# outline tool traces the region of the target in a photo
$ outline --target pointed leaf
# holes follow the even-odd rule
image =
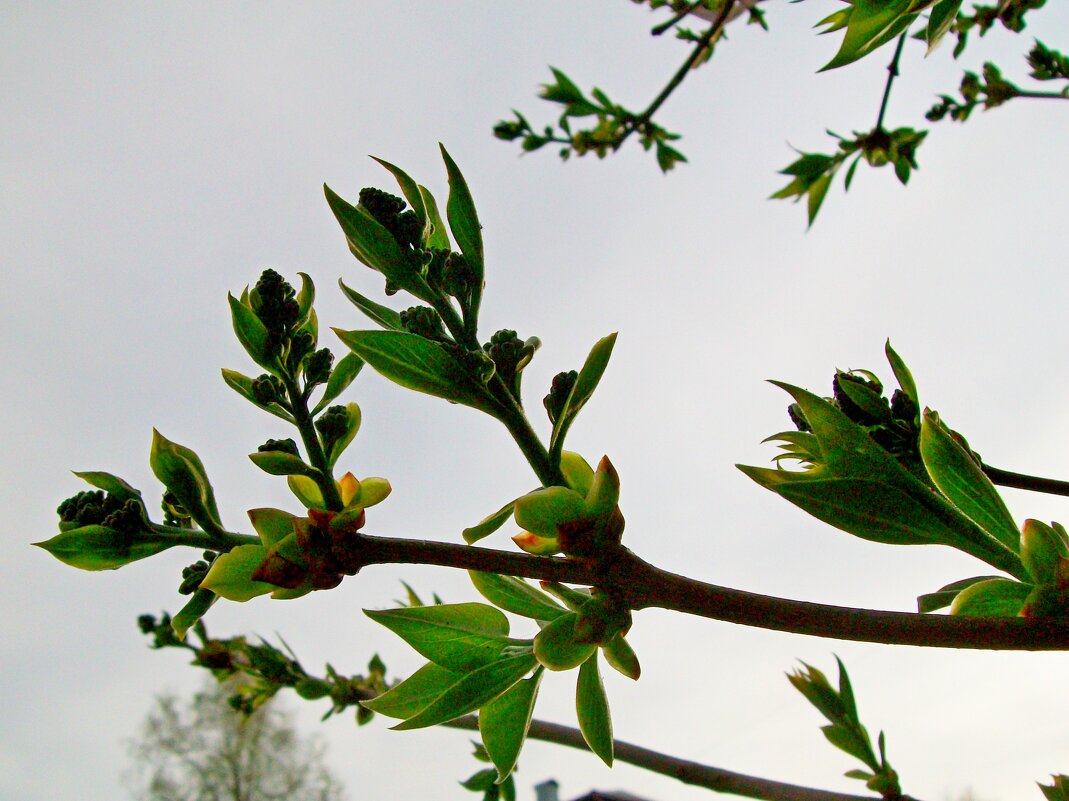
[[[427,215],[423,200],[416,182],[406,173],[398,167],[378,157],[370,157],[390,172],[397,181],[402,193],[421,223],[427,224]]]
[[[932,8],[929,14],[928,24],[925,33],[925,37],[928,47],[928,54],[932,53],[944,37],[952,28],[962,4],[962,0],[939,0]]]
[[[958,594],[951,608],[951,615],[958,615],[992,617],[1017,617],[1033,589],[1033,585],[1001,578],[996,578],[974,584]]]
[[[596,652],[582,664],[579,673],[576,691],[576,707],[579,726],[585,741],[592,751],[611,768],[614,754],[614,742],[610,712],[608,702],[597,663]]]
[[[979,576],[957,581],[944,586],[935,592],[922,595],[917,598],[918,612],[922,614],[932,612],[950,606],[961,591],[977,583],[1003,577],[995,576]]]
[[[232,295],[228,293],[228,299],[231,311],[233,328],[237,337],[244,348],[254,362],[272,374],[279,375],[280,369],[277,357],[269,357],[267,350],[268,330],[249,306],[245,305]]]
[[[346,389],[358,375],[364,364],[363,360],[355,353],[350,352],[335,365],[326,384],[323,395],[311,412],[313,417],[317,415],[324,409]]]
[[[498,659],[468,673],[418,714],[393,727],[394,730],[405,730],[430,726],[449,721],[480,708],[501,694],[531,671],[537,663],[531,654],[522,654]]]
[[[426,187],[419,185],[419,189],[427,214],[427,220],[431,228],[430,233],[426,241],[426,247],[430,249],[451,250],[451,243],[445,225],[441,217],[434,197]]]
[[[251,578],[253,573],[267,557],[268,549],[261,545],[241,545],[226,553],[221,554],[216,558],[200,586],[232,601],[243,602],[275,590],[275,586],[265,582],[255,581]]]
[[[344,451],[353,440],[358,432],[362,418],[360,407],[354,401],[345,405],[348,413],[345,431],[342,436],[333,443],[328,458],[329,465],[333,467]]]
[[[150,465],[155,475],[178,499],[181,504],[203,530],[213,533],[221,532],[222,528],[213,490],[200,459],[192,450],[169,440],[154,429],[150,457]]]
[[[399,331],[404,330],[400,320],[399,313],[387,307],[374,302],[347,286],[343,281],[339,280],[339,285],[348,299],[371,319],[385,329]]]
[[[277,476],[300,475],[312,477],[319,475],[318,471],[308,465],[298,456],[287,452],[277,451],[263,451],[249,454],[249,458],[255,465],[268,474]]]
[[[404,387],[475,408],[493,415],[497,413],[497,405],[484,385],[472,378],[457,361],[441,345],[411,333],[390,331],[345,331],[334,329],[340,339],[384,377]]]
[[[122,479],[109,473],[101,471],[73,471],[75,475],[95,487],[104,491],[118,500],[124,501],[131,499],[142,501],[141,493]]]
[[[845,35],[838,53],[821,71],[832,69],[851,63],[867,55],[905,31],[917,16],[917,11],[910,11],[914,0],[850,0],[851,7]]]
[[[934,484],[959,510],[1012,551],[1017,552],[1020,546],[1020,534],[1001,496],[976,462],[953,438],[934,412],[926,410],[922,416],[920,442],[921,457]]]
[[[575,630],[578,616],[576,612],[569,612],[558,617],[541,630],[534,639],[534,649],[535,655],[541,664],[553,671],[563,671],[572,669],[584,663],[596,650],[597,646],[591,643],[577,643]]]
[[[898,383],[903,392],[912,399],[919,409],[919,397],[914,379],[906,364],[892,347],[889,338],[885,344],[885,353]]]
[[[463,674],[447,670],[432,662],[425,665],[409,677],[386,692],[370,700],[362,701],[361,705],[375,712],[392,718],[407,719],[421,712],[448,689],[459,681]]]
[[[364,610],[366,615],[390,629],[426,658],[449,670],[467,672],[490,663],[499,658],[503,649],[511,644],[508,638],[509,625],[506,617],[494,607],[478,603],[463,603],[413,607],[379,611]]]
[[[498,530],[512,515],[515,501],[511,501],[497,511],[485,518],[474,526],[464,529],[462,536],[467,544],[472,544],[488,536]]]
[[[602,649],[607,663],[621,674],[633,680],[639,680],[641,673],[641,669],[639,661],[634,651],[623,635],[618,633],[604,645]]]
[[[565,436],[576,416],[593,394],[606,368],[618,334],[614,333],[599,340],[592,348],[554,425],[550,446],[551,452],[559,452],[562,447]]]
[[[282,539],[294,533],[294,521],[298,519],[295,515],[278,509],[270,508],[249,509],[248,513],[252,526],[259,536],[264,547],[270,548]]]
[[[536,620],[550,621],[567,612],[547,595],[520,578],[476,571],[468,571],[473,584],[479,593],[493,604],[506,611]]]
[[[481,293],[484,269],[483,246],[480,225],[472,196],[465,180],[458,167],[444,147],[440,145],[441,154],[447,169],[450,190],[446,206],[447,215],[451,232],[473,272],[475,285],[473,293],[476,299],[473,304],[474,308],[478,308],[478,297]]]
[[[220,597],[208,589],[197,589],[191,595],[189,600],[177,614],[171,620],[172,629],[179,640],[184,640],[189,629],[193,627]]]
[[[302,504],[309,509],[324,509],[325,506],[321,490],[314,480],[306,476],[290,475],[287,479],[287,483],[290,489]]]
[[[497,770],[497,783],[504,781],[514,770],[531,722],[543,671],[539,667],[530,678],[519,681],[504,693],[481,708],[479,715],[479,728],[484,746]]]
[[[156,554],[178,543],[146,533],[134,535],[98,525],[88,525],[64,531],[46,541],[33,543],[64,563],[79,569],[92,571],[116,569],[130,563]]]

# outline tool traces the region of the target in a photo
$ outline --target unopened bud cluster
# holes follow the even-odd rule
[[[100,525],[121,532],[134,533],[145,528],[144,510],[140,502],[133,498],[121,500],[112,495],[97,490],[80,492],[60,504],[57,510],[62,523],[71,523],[79,526]]]
[[[200,585],[218,554],[212,551],[204,551],[200,560],[183,568],[182,573],[182,580],[178,592],[183,595],[191,595]]]
[[[578,377],[577,371],[573,370],[559,373],[552,379],[550,391],[542,401],[551,422],[555,424],[562,411]]]

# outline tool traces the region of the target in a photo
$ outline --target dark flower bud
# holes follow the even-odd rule
[[[345,405],[335,405],[328,408],[315,422],[315,426],[320,435],[324,448],[328,453],[333,445],[346,433],[349,423],[349,413]]]
[[[253,291],[257,300],[254,306],[257,315],[271,333],[282,334],[297,321],[299,314],[299,306],[294,288],[274,270],[267,269],[262,274]]]
[[[258,404],[267,405],[274,402],[279,402],[284,396],[284,387],[281,381],[277,377],[267,374],[263,374],[252,381],[252,395]]]
[[[359,203],[373,218],[386,227],[400,214],[405,207],[405,201],[398,197],[376,188],[368,187],[359,190]]]
[[[916,419],[918,414],[918,409],[917,405],[912,398],[900,389],[897,389],[892,395],[890,407],[892,417],[909,425],[912,425]]]
[[[288,453],[296,456],[300,456],[297,445],[291,437],[284,439],[269,439],[257,448],[258,452],[279,452]]]
[[[156,620],[154,616],[150,614],[142,614],[137,620],[138,626],[142,634],[150,634],[156,627]]]
[[[855,373],[838,372],[833,379],[833,393],[836,403],[846,416],[854,422],[864,426],[874,425],[885,421],[891,416],[887,400],[882,397],[882,385]]]
[[[406,331],[431,340],[441,341],[445,339],[442,321],[437,311],[429,307],[423,306],[414,306],[404,310],[400,314],[400,321]]]
[[[552,379],[550,392],[543,398],[543,403],[551,422],[555,424],[573,388],[578,377],[577,371],[573,370],[559,373]]]
[[[805,432],[811,432],[812,428],[806,419],[799,404],[793,403],[788,406],[788,415],[798,431]]]
[[[388,228],[403,251],[411,248],[419,248],[422,239],[423,225],[415,211],[409,210],[397,216],[392,224]]]
[[[118,507],[109,512],[102,521],[102,525],[117,531],[131,533],[135,533],[145,528],[145,517],[142,504],[134,498],[128,498]]]
[[[309,387],[325,382],[329,379],[332,368],[334,356],[328,348],[323,348],[312,353],[308,358],[304,367],[305,382]]]
[[[524,125],[518,120],[512,121],[507,121],[503,120],[498,122],[493,128],[493,133],[495,137],[505,141],[511,141],[523,136],[525,129]]]
[[[466,296],[474,285],[475,277],[468,262],[462,254],[455,252],[450,252],[446,258],[443,266],[441,283],[444,290],[449,294],[458,298]]]

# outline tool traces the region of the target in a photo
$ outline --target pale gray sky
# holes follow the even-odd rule
[[[466,174],[480,210],[488,259],[483,334],[508,326],[545,343],[524,379],[534,408],[554,372],[578,366],[597,337],[619,330],[615,355],[598,394],[574,428],[569,445],[594,460],[607,452],[622,476],[627,545],[658,565],[738,588],[858,606],[911,609],[916,595],[984,569],[957,553],[870,545],[816,523],[734,471],[734,462],[766,463],[773,451],[759,440],[786,426],[785,396],[762,380],[776,377],[825,392],[834,368],[870,367],[887,376],[881,350],[887,336],[911,364],[923,397],[995,465],[1069,476],[1064,262],[1067,108],[1018,102],[961,125],[934,125],[908,191],[887,171],[860,171],[847,198],[837,185],[808,235],[802,207],[767,201],[793,151],[827,149],[826,126],[843,133],[873,124],[889,52],[837,73],[815,75],[838,43],[810,31],[837,3],[769,3],[770,34],[744,27],[664,108],[663,123],[682,132],[690,161],[667,178],[633,145],[603,164],[589,158],[562,165],[550,151],[524,157],[489,133],[512,106],[543,123],[552,110],[532,97],[551,64],[637,108],[652,97],[686,54],[682,44],[647,36],[654,17],[630,3],[346,3],[0,3],[0,182],[0,240],[8,278],[3,308],[5,556],[1,566],[0,798],[15,801],[107,801],[123,798],[124,746],[160,689],[190,690],[201,679],[180,654],[150,652],[134,626],[138,613],[178,609],[177,572],[194,554],[169,553],[111,574],[77,573],[26,544],[52,535],[57,502],[83,488],[68,470],[107,469],[159,498],[146,458],[152,426],[202,455],[230,527],[242,527],[245,508],[295,505],[279,482],[255,470],[244,455],[284,429],[224,387],[218,369],[253,370],[231,333],[225,298],[269,267],[316,278],[321,322],[350,329],[365,323],[333,287],[337,277],[372,295],[381,281],[350,257],[320,192],[324,180],[346,197],[389,178],[366,154],[387,158],[446,196],[436,142],[444,141]],[[1031,783],[1069,768],[1063,655],[990,655],[841,644],[650,612],[637,615],[631,638],[645,667],[638,685],[608,676],[617,737],[723,767],[814,786],[860,791],[842,772],[854,766],[819,736],[820,718],[782,678],[797,657],[829,669],[837,652],[850,666],[865,723],[888,732],[889,753],[908,793],[934,801],[973,786],[982,798],[1040,798]],[[402,392],[369,372],[349,392],[364,408],[364,427],[344,467],[391,478],[395,494],[369,517],[368,531],[458,540],[460,530],[534,484],[504,432],[469,410]],[[462,573],[381,567],[296,603],[219,604],[207,621],[214,633],[281,633],[309,667],[359,671],[376,650],[400,676],[419,664],[405,645],[358,612],[400,598],[400,578],[453,602],[476,598]],[[304,704],[300,720],[329,739],[331,763],[356,797],[474,799],[455,783],[475,770],[463,732],[388,732],[382,720],[358,731],[348,718],[317,724],[322,705]],[[521,759],[520,788],[554,776],[568,798],[598,786],[687,801],[706,793],[622,766],[610,773],[595,758],[532,742]],[[961,75],[946,46],[922,64],[911,45],[887,121],[917,126],[934,93],[954,88]],[[1029,38],[992,34],[962,65],[996,56],[1019,79]],[[574,725],[571,678],[548,677],[537,715]],[[1066,501],[1006,492],[1015,516],[1066,520]],[[1028,33],[1063,46],[1069,9],[1051,2]]]

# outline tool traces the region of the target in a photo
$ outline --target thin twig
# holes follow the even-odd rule
[[[1032,476],[1004,470],[985,464],[981,464],[982,470],[994,484],[1008,487],[1064,496],[1069,496],[1069,481],[1065,481]]]
[[[873,797],[853,795],[800,786],[743,774],[679,758],[615,739],[614,752],[616,760],[676,779],[684,783],[714,791],[769,801],[881,801]],[[580,731],[571,727],[536,719],[531,722],[528,738],[584,750],[590,750]],[[443,724],[448,727],[469,730],[478,730],[478,720],[473,714]],[[901,796],[898,801],[917,801],[906,796]]]
[[[899,73],[899,64],[904,45],[909,33],[908,28],[899,38],[892,60],[887,69],[889,74],[886,82],[875,128],[878,131],[883,130],[883,123],[889,99],[892,86]]]

